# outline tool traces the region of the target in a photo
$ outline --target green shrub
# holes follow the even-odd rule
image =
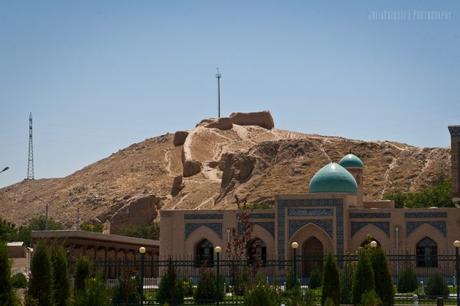
[[[80,292],[76,299],[75,306],[110,306],[110,293],[105,284],[104,280],[97,278],[91,278],[87,279],[84,287],[84,291]]]
[[[392,306],[394,303],[394,288],[386,257],[381,247],[378,248],[371,250],[371,261],[374,274],[375,290],[383,304],[383,306]]]
[[[51,259],[52,264],[53,268],[53,284],[54,302],[56,306],[67,306],[69,302],[70,294],[70,284],[68,272],[67,258],[64,250],[62,246],[54,246],[52,250]]]
[[[40,241],[35,247],[31,262],[31,277],[29,282],[29,286],[28,293],[31,299],[37,300],[40,306],[53,306],[53,277],[51,260],[48,252],[48,248],[44,241]]]
[[[325,306],[335,306],[338,304],[335,304],[334,300],[331,298],[329,297],[325,300],[324,305]]]
[[[51,218],[47,219],[44,215],[40,215],[40,216],[32,218],[27,224],[23,225],[18,228],[17,241],[23,241],[27,246],[31,246],[32,241],[31,236],[31,231],[38,231],[47,229],[50,230],[60,230],[64,228],[63,225],[56,221]]]
[[[439,177],[432,185],[427,187],[419,192],[412,192],[404,193],[400,192],[390,193],[384,195],[384,199],[393,200],[395,201],[395,205],[397,208],[406,207],[412,208],[423,207],[453,207],[452,197],[453,191],[452,184],[452,180],[443,177]]]
[[[315,265],[310,274],[310,276],[308,284],[311,289],[315,289],[321,287],[322,281],[322,277],[321,268],[318,264],[316,265]]]
[[[449,294],[449,289],[447,284],[443,277],[439,274],[437,273],[429,278],[426,288],[426,293],[428,296],[435,297],[440,296],[447,297]]]
[[[352,263],[346,263],[343,269],[340,273],[340,300],[341,304],[351,304],[352,302],[352,286],[353,280],[354,268]]]
[[[90,264],[89,260],[85,257],[79,257],[77,261],[76,266],[74,285],[74,293],[77,295],[80,291],[84,291],[86,282],[90,275]]]
[[[287,276],[286,283],[286,291],[296,290],[298,287],[300,290],[300,283],[298,279],[291,269],[290,269]]]
[[[281,301],[280,298],[281,294],[277,290],[266,283],[258,279],[255,286],[246,291],[244,298],[244,306],[279,306]]]
[[[383,306],[383,304],[378,295],[374,290],[370,290],[363,293],[361,300],[361,306]]]
[[[211,269],[202,268],[200,271],[200,277],[194,296],[195,302],[200,303],[207,303],[212,302],[217,300],[222,302],[224,294],[224,282],[221,277],[218,283],[217,278]],[[216,286],[219,282],[219,288]]]
[[[248,268],[244,267],[243,269],[238,271],[234,273],[235,275],[235,280],[233,283],[235,294],[240,296],[244,294],[250,282],[250,273]]]
[[[140,300],[139,284],[140,285],[139,278],[135,277],[129,277],[128,275],[124,275],[118,279],[118,284],[115,289],[113,293],[112,303],[114,306],[133,305],[137,305]]]
[[[324,266],[323,271],[323,275],[322,279],[323,281],[321,301],[321,305],[326,305],[326,300],[331,300],[333,305],[338,306],[340,303],[340,289],[339,274],[336,262],[332,254],[328,254]]]
[[[157,298],[161,306],[166,303],[171,306],[178,305],[183,303],[184,295],[182,284],[177,278],[171,259],[168,264],[168,268],[165,274],[161,279],[159,286],[158,294]]]
[[[397,291],[400,293],[406,293],[413,292],[418,289],[418,285],[416,275],[412,267],[406,267],[402,272],[399,278],[397,285]]]
[[[191,279],[186,279],[188,280],[183,280],[182,286],[185,298],[186,297],[193,297],[193,284]]]
[[[17,305],[17,301],[12,284],[11,277],[10,263],[9,261],[6,244],[2,241],[0,241],[0,305],[5,305],[12,306]]]
[[[374,290],[375,287],[373,270],[371,264],[368,253],[366,250],[363,249],[359,251],[358,263],[354,274],[352,292],[352,301],[354,305],[359,305],[361,302],[361,298],[363,294],[369,291]]]
[[[22,273],[17,273],[11,277],[11,282],[13,287],[16,288],[27,288],[28,282],[26,276]]]
[[[308,289],[304,291],[302,290],[300,286],[293,288],[285,293],[286,299],[286,306],[314,306],[315,304],[315,297],[312,289]]]

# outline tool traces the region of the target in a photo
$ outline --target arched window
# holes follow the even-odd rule
[[[247,243],[246,252],[247,259],[248,265],[253,265],[264,266],[266,265],[267,257],[266,246],[264,242],[260,239],[259,238],[255,238]]]
[[[437,267],[437,246],[436,242],[429,238],[425,237],[417,243],[416,248],[416,267]]]
[[[209,240],[205,239],[203,239],[197,244],[195,252],[195,264],[200,267],[206,265],[204,266],[212,267],[213,265],[213,251],[214,249],[212,244]]]

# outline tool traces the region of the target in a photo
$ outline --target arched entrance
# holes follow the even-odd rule
[[[267,257],[266,246],[265,242],[258,238],[255,238],[248,242],[246,248],[246,253],[248,265],[252,266],[256,265],[257,266],[264,266],[266,265]]]
[[[324,249],[323,245],[320,240],[315,237],[311,237],[305,241],[302,246],[302,253],[303,275],[305,277],[309,277],[312,271],[316,267],[322,269],[322,265],[324,253]]]

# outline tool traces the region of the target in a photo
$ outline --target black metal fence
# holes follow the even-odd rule
[[[109,286],[114,287],[117,283],[117,279],[123,276],[137,276],[142,275],[140,270],[143,266],[143,285],[144,295],[153,297],[148,300],[151,305],[155,304],[155,292],[157,292],[160,280],[170,265],[173,267],[179,279],[187,280],[194,286],[198,283],[202,269],[211,269],[220,275],[225,285],[226,291],[234,298],[227,298],[219,305],[232,305],[241,303],[241,298],[236,297],[233,286],[238,278],[244,277],[246,281],[254,281],[257,277],[262,278],[271,284],[277,285],[283,290],[286,284],[287,278],[294,273],[304,288],[308,286],[313,266],[322,267],[323,257],[319,256],[313,257],[297,256],[289,260],[239,261],[224,259],[219,260],[215,259],[211,262],[202,262],[190,257],[172,257],[153,259],[142,262],[141,257],[128,261],[98,261],[93,264],[93,272],[102,276],[106,279]],[[428,279],[435,274],[440,274],[450,287],[455,286],[456,282],[456,258],[454,252],[437,252],[436,256],[431,258],[421,258],[415,254],[410,254],[406,252],[389,252],[386,256],[394,284],[397,284],[402,272],[409,267],[415,272],[420,287],[426,286]],[[347,255],[335,255],[339,270],[349,263],[357,262],[358,256],[354,254]],[[193,300],[186,300],[185,304],[193,305]]]

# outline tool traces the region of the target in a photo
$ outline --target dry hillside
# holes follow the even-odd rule
[[[450,175],[450,154],[447,148],[422,148],[389,141],[379,141],[371,142],[293,132],[275,129],[270,113],[233,114],[228,118],[203,120],[192,130],[151,138],[123,149],[64,178],[44,179],[25,181],[0,189],[0,216],[19,224],[45,211],[45,203],[49,203],[49,213],[51,217],[70,226],[75,223],[78,207],[82,221],[95,220],[103,222],[108,220],[115,224],[148,222],[157,217],[158,208],[196,209],[235,208],[235,196],[242,200],[272,203],[274,193],[294,193],[307,192],[309,179],[318,169],[330,161],[337,161],[350,151],[361,157],[365,164],[364,177],[365,196],[369,198],[381,198],[386,191],[415,191],[430,183],[440,175]]]

